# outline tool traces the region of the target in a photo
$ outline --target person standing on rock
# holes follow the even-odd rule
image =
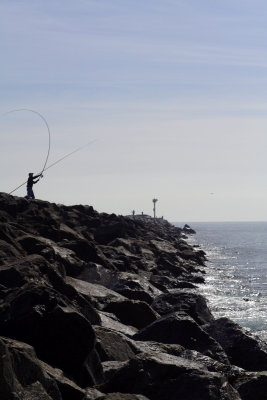
[[[27,182],[27,196],[25,197],[35,199],[34,193],[32,188],[34,183],[35,185],[40,179],[40,178],[44,176],[41,174],[35,175],[34,177],[33,173],[29,173],[29,176]],[[38,177],[39,179],[37,179]],[[38,180],[35,180],[36,179]]]

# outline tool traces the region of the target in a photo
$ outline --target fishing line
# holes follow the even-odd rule
[[[75,153],[78,152],[78,151],[83,149],[91,144],[97,140],[93,140],[91,141],[85,145],[81,146],[80,147],[65,155],[53,163],[51,164],[42,171],[45,171],[62,161],[66,158]]]
[[[46,126],[48,134],[48,149],[44,164],[42,169],[41,174],[45,170],[49,156],[50,152],[51,144],[51,135],[49,126],[44,116],[38,112],[34,110],[26,108],[19,108],[21,109],[17,109],[11,110],[1,115],[7,115],[11,113],[22,111],[26,111],[31,112],[37,115],[42,119]],[[17,190],[16,188],[14,191]],[[13,192],[12,190],[11,194]]]

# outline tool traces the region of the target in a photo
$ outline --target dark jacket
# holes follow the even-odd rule
[[[34,184],[38,182],[39,180],[39,179],[35,181],[34,179],[38,178],[42,175],[40,174],[39,174],[35,176],[29,176],[27,183],[27,187],[32,187],[33,185]]]

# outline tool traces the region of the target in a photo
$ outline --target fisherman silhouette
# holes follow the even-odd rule
[[[29,176],[27,182],[27,194],[26,198],[30,198],[35,199],[34,193],[32,188],[33,186],[33,184],[35,184],[41,179],[39,178],[43,177],[42,173],[34,176],[33,173],[29,173]],[[37,179],[38,177],[39,179]],[[35,180],[36,179],[38,180]]]

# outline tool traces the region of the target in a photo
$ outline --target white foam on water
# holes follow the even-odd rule
[[[263,223],[234,223],[201,223],[191,224],[192,228],[196,230],[197,234],[189,237],[189,243],[193,245],[199,245],[201,249],[205,251],[207,259],[206,266],[205,284],[199,284],[199,289],[203,295],[207,298],[209,306],[215,318],[228,317],[264,340],[267,341],[267,279],[266,275],[267,267],[267,222]]]

